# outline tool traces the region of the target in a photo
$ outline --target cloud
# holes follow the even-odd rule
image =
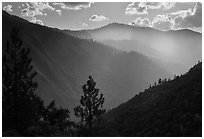
[[[58,9],[59,10],[55,10],[60,16],[62,13],[62,11]]]
[[[82,26],[87,27],[88,25],[89,24],[83,23],[82,22]]]
[[[144,2],[143,5],[147,7],[149,9],[158,9],[162,8],[163,10],[167,10],[172,8],[173,6],[174,8],[175,2]]]
[[[134,15],[137,14],[135,15],[147,14],[147,7],[143,5],[141,4],[143,3],[137,2],[133,2],[129,4],[126,9],[125,14],[128,15]]]
[[[175,4],[175,2],[162,2],[163,9],[166,10],[173,8]]]
[[[199,1],[198,3],[196,3],[194,8],[192,9],[194,10],[190,9],[187,11],[178,11],[178,17],[177,15],[174,19],[175,22],[174,27],[176,29],[183,28],[187,28],[202,27],[202,5]],[[172,14],[171,12],[170,14]],[[174,12],[173,14],[175,14]]]
[[[129,24],[134,26],[136,25],[138,26],[149,27],[150,26],[150,22],[148,18],[143,18],[139,17],[137,18]]]
[[[108,18],[102,15],[92,15],[92,16],[89,20],[94,22],[98,22],[102,21],[109,20]]]
[[[202,33],[202,27],[192,27],[194,28],[189,28],[189,29],[197,32]]]
[[[161,3],[159,2],[142,2],[142,4],[146,7],[150,9],[160,9],[161,7]]]
[[[187,10],[180,10],[175,12],[169,13],[167,14],[172,15],[178,15],[183,17],[187,16],[187,15],[192,13],[193,11],[191,8]]]
[[[175,11],[177,12],[168,13],[160,15],[160,14],[155,17],[154,17],[153,21],[148,25],[151,27],[160,30],[165,31],[172,30],[185,29],[187,28],[196,30],[194,29],[202,30],[199,28],[202,28],[202,4],[200,3],[196,3],[193,9],[183,10]],[[137,18],[136,19],[133,23],[133,24],[142,26],[144,23],[142,22],[146,21],[142,18],[141,17]],[[175,18],[171,18],[172,15],[176,15],[176,17]],[[155,7],[158,5],[154,4]],[[146,19],[147,23],[149,22]]]
[[[167,14],[165,15],[158,15],[155,17],[154,18],[152,22],[150,22],[148,18],[143,18],[139,17],[137,18],[132,22],[129,24],[132,25],[136,26],[149,27],[153,28],[163,31],[167,31],[172,29],[174,24],[174,20],[169,16]]]
[[[32,20],[30,22],[38,24],[43,25],[43,22],[41,20],[37,19],[35,18],[37,17],[32,17]]]
[[[50,6],[48,2],[27,2],[26,4],[27,8],[23,9],[21,12],[21,13],[23,16],[34,17],[37,15],[45,15],[43,16],[48,15],[43,11],[46,9],[53,11],[56,9],[54,8],[51,6]]]
[[[162,7],[162,10],[167,10],[172,8],[173,6],[174,8],[175,3],[173,2],[134,2],[132,3],[131,3],[127,6],[125,14],[128,15],[135,15],[148,14],[148,9],[161,9]]]
[[[151,24],[151,27],[159,30],[166,31],[171,30],[173,28],[174,24],[174,20],[168,15],[157,15],[153,20]]]
[[[3,9],[4,10],[7,12],[12,12],[13,10],[12,9],[12,5],[6,5],[8,6],[4,6]]]
[[[61,2],[59,3],[53,3],[53,5],[59,5],[62,9],[71,10],[78,10],[85,9],[90,7],[92,3],[90,2]]]
[[[164,31],[171,30],[185,29],[187,28],[191,29],[202,28],[202,4],[200,3],[196,3],[193,9],[183,10],[175,11],[177,12],[168,13],[164,15],[157,15],[153,20],[151,24],[151,27],[157,29]],[[170,16],[172,15],[176,15],[176,17],[172,19]]]

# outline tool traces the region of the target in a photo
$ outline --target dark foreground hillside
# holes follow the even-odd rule
[[[112,129],[112,135],[114,132],[114,136],[202,136],[202,63],[199,63],[189,70],[189,72],[179,77],[175,77],[175,79],[171,81],[163,81],[159,84],[148,89],[138,95],[137,95],[127,102],[110,111],[106,115],[106,117],[109,121],[109,128],[106,132],[110,131],[109,129]]]

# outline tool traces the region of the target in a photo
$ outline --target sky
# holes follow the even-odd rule
[[[202,33],[202,4],[199,2],[2,2],[2,9],[6,11],[11,14],[19,16],[29,21],[34,23],[56,28],[63,29],[74,30],[89,29],[98,28],[114,22],[115,23],[119,23],[126,24],[134,26],[146,26],[164,31],[182,29],[186,28],[194,30]]]

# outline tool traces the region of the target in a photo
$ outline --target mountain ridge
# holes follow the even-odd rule
[[[146,29],[155,30],[161,32],[178,32],[182,31],[193,32],[197,34],[197,33],[199,34],[203,34],[199,32],[196,32],[196,31],[186,28],[187,29],[172,30],[167,31],[163,31],[149,27],[135,26],[130,25],[122,23],[112,22],[108,24],[97,28],[87,29],[74,30],[66,29],[61,29],[53,27],[49,27],[45,25],[35,24],[41,26],[45,26],[49,28],[61,30],[59,31],[70,31],[74,32],[83,31],[89,31],[97,29],[105,28],[106,27],[110,26],[114,25],[112,26],[119,25],[126,26],[134,28],[139,28]],[[24,19],[17,15],[10,14],[7,12],[3,10],[2,11],[2,15],[7,15],[5,14],[10,15],[23,19],[22,20],[22,21],[24,20],[26,22],[34,24],[36,23],[33,23],[25,19]]]
[[[106,126],[107,130],[103,131],[108,134],[115,133],[113,136],[138,136],[143,137],[147,136],[156,137],[162,137],[166,136],[170,137],[177,136],[189,136],[193,137],[198,136],[202,136],[202,62],[198,62],[198,64],[194,65],[188,72],[183,75],[178,76],[171,80],[167,81],[164,80],[159,83],[148,88],[136,95],[128,101],[111,110],[107,112],[104,116],[109,122]]]
[[[116,25],[120,26],[124,26],[137,29],[146,29],[162,32],[183,32],[181,31],[190,32],[194,32],[196,34],[203,34],[199,32],[197,32],[195,31],[187,28],[185,29],[173,30],[163,31],[153,28],[149,27],[135,26],[130,25],[122,23],[113,22],[111,23],[110,23],[106,25],[96,28],[90,29],[83,29],[77,30],[63,29],[61,30],[66,31],[76,32],[83,31],[90,31],[100,29],[106,28],[110,26],[118,26]]]
[[[92,40],[86,40],[80,39],[71,35],[68,35],[59,30],[27,22],[20,18],[7,14],[3,14],[2,19],[2,30],[3,34],[2,39],[3,40],[2,47],[3,55],[6,47],[6,41],[9,40],[10,34],[9,34],[13,27],[18,27],[20,30],[20,37],[23,41],[23,46],[31,49],[30,55],[33,60],[34,67],[39,73],[36,79],[39,83],[37,93],[42,97],[46,105],[54,99],[55,99],[57,105],[71,109],[78,104],[82,92],[81,87],[86,81],[89,75],[92,75],[97,83],[98,87],[104,95],[106,99],[105,107],[109,109],[132,97],[134,90],[141,90],[160,77],[169,77],[173,76],[152,60],[145,56],[136,52],[130,53],[121,51],[111,47]]]
[[[174,74],[181,74],[188,70],[192,64],[202,59],[202,54],[200,50],[202,49],[202,34],[193,31],[188,29],[181,30],[161,31],[147,27],[147,28],[143,27],[139,27],[131,26],[123,24],[113,23],[96,29],[90,30],[72,31],[68,31],[64,30],[63,32],[70,35],[83,39],[88,39],[100,42],[101,43],[115,48],[120,50],[129,52],[131,51],[135,51],[152,58],[159,59],[162,61],[163,65],[168,66],[168,69]],[[180,64],[182,66],[176,66]]]

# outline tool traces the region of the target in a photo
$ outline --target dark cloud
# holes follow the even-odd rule
[[[202,27],[202,4],[200,3],[196,3],[196,4],[193,10],[189,10],[185,13],[186,12],[181,13],[180,11],[180,14],[176,17],[174,19],[175,22],[174,27],[175,29],[182,28],[187,28]]]
[[[92,15],[92,16],[89,20],[94,22],[98,22],[102,21],[109,20],[108,18],[102,15]]]
[[[53,3],[53,5],[59,5],[62,9],[73,10],[78,10],[85,9],[90,7],[92,3],[90,2],[61,2],[59,3]]]

